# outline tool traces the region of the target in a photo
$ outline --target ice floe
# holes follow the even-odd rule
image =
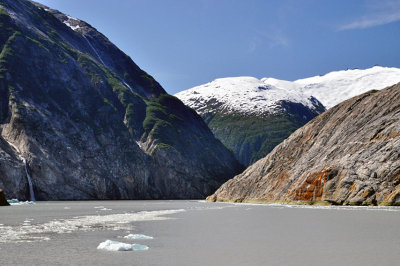
[[[129,231],[133,229],[132,222],[141,221],[145,221],[166,220],[171,218],[163,216],[186,211],[182,209],[177,209],[175,210],[144,211],[133,213],[102,215],[81,216],[68,219],[61,219],[53,220],[48,222],[29,225],[4,225],[0,227],[0,243],[15,242],[23,242],[42,241],[56,234],[70,233],[78,231],[115,230],[124,230]]]
[[[28,205],[35,204],[35,202],[33,201],[20,201],[17,199],[11,199],[6,201],[11,205]]]
[[[149,236],[141,234],[130,234],[123,237],[126,239],[132,239],[136,240],[141,239],[145,240],[152,239],[154,238],[151,236]]]
[[[149,248],[148,246],[139,244],[131,244],[114,241],[108,240],[105,241],[99,244],[100,245],[96,248],[98,249],[110,251],[137,251],[148,250]]]

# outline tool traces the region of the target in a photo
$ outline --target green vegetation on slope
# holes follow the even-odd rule
[[[289,115],[270,115],[265,117],[234,115],[236,114],[217,114],[207,121],[206,121],[216,137],[221,140],[223,144],[233,151],[235,155],[241,163],[248,165],[267,155],[274,147],[280,143],[298,128],[304,124],[291,118]]]

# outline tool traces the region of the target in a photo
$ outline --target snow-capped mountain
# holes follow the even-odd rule
[[[252,77],[235,77],[218,79],[206,84],[179,93],[175,95],[187,105],[196,110],[202,117],[219,140],[225,145],[232,150],[241,163],[248,165],[269,153],[273,148],[297,129],[325,110],[321,103],[313,97],[307,96],[303,92],[274,86]]]
[[[326,108],[330,108],[339,103],[350,98],[366,92],[370,90],[379,90],[400,82],[400,68],[375,66],[367,69],[351,69],[331,72],[321,76],[317,76],[291,81],[281,80],[273,78],[264,78],[260,80],[253,77],[240,77],[220,78],[206,84],[194,87],[190,89],[180,92],[175,95],[186,104],[194,109],[200,114],[208,112],[210,108],[210,100],[215,105],[228,112],[239,112],[245,114],[258,114],[268,112],[277,112],[278,102],[283,100],[293,102],[300,103],[311,108],[315,108],[316,102],[310,97],[312,96],[318,99]]]
[[[223,78],[180,92],[175,95],[187,105],[196,110],[204,119],[215,135],[219,139],[229,148],[234,151],[235,155],[243,164],[248,165],[270,152],[273,148],[297,129],[328,108],[357,95],[372,90],[379,90],[400,82],[400,69],[377,66],[367,69],[355,69],[331,72],[325,75],[290,81],[280,80],[272,78],[264,78],[260,80],[253,77],[239,77]]]
[[[297,103],[314,110],[320,107],[320,103],[313,98],[305,94],[301,90],[287,89],[282,86],[278,87],[253,77],[233,77],[217,79],[211,82],[174,94],[187,105],[194,109],[201,115],[217,109],[226,113],[238,113],[246,115],[258,115],[276,113],[282,111],[282,101]]]
[[[326,108],[330,108],[343,101],[371,90],[380,90],[400,82],[400,69],[388,67],[375,66],[367,69],[353,69],[331,72],[322,76],[316,76],[297,80],[293,82],[271,78],[266,78],[262,79],[263,83],[280,88],[304,94],[308,96],[313,96],[319,100]]]

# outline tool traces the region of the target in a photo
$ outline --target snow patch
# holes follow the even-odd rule
[[[62,22],[73,30],[76,31],[76,30],[82,28],[78,25],[74,26],[69,23],[68,21],[66,21]]]
[[[104,242],[100,243],[97,249],[111,251],[139,251],[148,250],[149,248],[148,246],[139,244],[129,244],[115,241],[107,240]]]

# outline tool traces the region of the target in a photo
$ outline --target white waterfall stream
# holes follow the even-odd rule
[[[90,47],[96,55],[100,61],[104,66],[108,68],[108,67],[104,62],[98,52],[87,38],[83,35],[82,36],[86,41]],[[132,93],[134,93],[133,89],[132,88],[129,84],[127,84],[125,80],[122,80],[122,83],[128,88],[129,88]]]
[[[88,39],[83,35],[82,35],[83,37],[94,52],[102,64],[106,67],[107,67],[107,66],[102,59],[97,51],[92,45]]]
[[[22,156],[19,150],[14,144],[10,143],[7,139],[3,138],[3,139],[7,141],[10,146],[14,148],[17,152],[17,157],[18,155],[19,159],[23,161],[24,165],[25,172],[29,187],[30,197],[30,201],[36,201],[33,186],[33,182],[28,170],[28,164],[25,158],[23,157]]]
[[[28,164],[25,159],[24,157],[23,160],[25,167],[25,171],[29,186],[30,196],[30,201],[36,201],[34,192],[33,187],[33,183],[30,175],[28,171]]]

